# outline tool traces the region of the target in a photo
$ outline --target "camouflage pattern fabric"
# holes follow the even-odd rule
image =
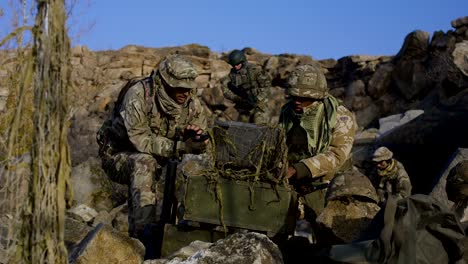
[[[143,153],[129,152],[121,152],[103,160],[103,167],[110,179],[121,184],[125,184],[129,186],[129,198],[128,202],[129,214],[129,234],[133,237],[137,237],[139,232],[143,231],[145,225],[149,223],[156,223],[156,192],[154,184],[155,180],[160,180],[160,174],[155,178],[156,174],[157,162],[151,155]]]
[[[349,159],[352,146],[354,141],[354,137],[357,129],[357,125],[353,113],[351,112],[343,106],[339,106],[337,109],[337,121],[335,127],[333,128],[329,146],[326,150],[311,157],[301,160],[301,162],[305,164],[315,178],[316,177],[325,175],[325,179],[328,180],[332,178],[335,172],[337,172],[345,163]]]
[[[306,108],[302,114],[298,114],[293,111],[294,105],[293,101],[291,101],[284,106],[281,112],[280,120],[282,125],[286,130],[288,132],[295,127],[296,130],[303,130],[307,138],[307,148],[300,146],[297,151],[294,148],[294,144],[291,144],[291,150],[289,154],[289,159],[295,163],[298,162],[297,153],[308,149],[303,158],[310,156],[310,154],[323,152],[329,146],[332,130],[336,123],[336,115],[339,104],[338,100],[332,96],[329,96],[321,101],[316,101]],[[288,139],[295,140],[290,133]],[[291,156],[296,156],[295,158]]]
[[[307,139],[307,137],[302,137],[302,144],[297,144],[297,146],[302,146],[302,149],[298,148],[291,151],[294,153],[287,153],[292,156],[297,153],[297,160],[305,165],[311,173],[312,177],[318,177],[325,176],[325,180],[330,180],[334,175],[345,163],[348,160],[354,140],[354,136],[358,127],[353,114],[347,109],[341,105],[337,107],[336,114],[336,122],[333,128],[331,126],[331,136],[329,139],[328,147],[317,153],[311,153]],[[280,122],[281,126],[289,122]],[[291,130],[287,132],[287,134],[295,132]],[[292,120],[293,123],[300,120]],[[303,131],[306,132],[305,128]],[[289,117],[294,118],[294,116]]]
[[[328,92],[327,82],[325,76],[322,72],[319,66],[315,65],[301,65],[296,67],[294,71],[290,74],[287,81],[288,85],[288,95],[293,96],[310,98],[319,99],[324,99],[329,95]]]
[[[391,152],[388,148],[384,147],[379,147],[374,153],[371,161],[378,162],[389,160],[393,157],[393,152]]]
[[[232,120],[234,121],[249,122],[259,124],[266,124],[269,122],[271,115],[271,110],[268,109],[267,105],[267,101],[271,93],[271,79],[268,74],[262,71],[260,67],[253,65],[249,63],[245,63],[239,71],[232,69],[228,76],[227,76],[221,80],[221,86],[225,97],[235,103],[240,115],[238,120]]]
[[[280,125],[287,129],[284,125],[292,123],[295,124],[287,131],[288,143],[288,158],[289,166],[297,162],[303,163],[311,173],[312,178],[307,179],[293,180],[292,182],[300,195],[306,212],[305,217],[310,223],[315,223],[315,219],[325,205],[325,195],[326,189],[311,192],[306,190],[313,190],[314,185],[320,185],[322,181],[327,181],[333,178],[337,174],[346,169],[349,159],[350,153],[353,143],[357,125],[353,114],[343,106],[339,105],[336,109],[336,113],[334,125],[330,127],[331,131],[331,136],[327,138],[328,142],[321,143],[327,147],[316,152],[310,152],[315,149],[310,147],[308,132],[303,126],[309,127],[303,123],[311,120],[304,115],[308,113],[305,110],[303,115],[287,115],[281,117],[294,119],[289,121],[280,119]],[[317,181],[317,177],[325,176],[325,177]],[[324,115],[321,115],[322,118],[328,118]]]
[[[112,180],[129,185],[129,225],[130,235],[137,236],[142,232],[145,225],[157,222],[159,211],[156,207],[162,205],[163,184],[161,180],[161,174],[168,159],[173,153],[177,128],[183,129],[189,124],[196,125],[205,130],[207,126],[206,114],[199,100],[194,96],[189,97],[184,105],[177,104],[165,91],[162,85],[161,75],[158,71],[154,76],[156,93],[153,98],[152,108],[148,110],[147,96],[142,84],[138,83],[131,87],[126,94],[119,110],[120,114],[112,120],[115,130],[122,129],[119,133],[127,136],[132,145],[130,149],[120,151],[116,153],[109,151],[101,156],[103,168]],[[165,74],[174,74],[170,70]],[[178,143],[177,148],[184,145]]]
[[[198,84],[194,81],[198,74],[196,70],[190,61],[186,60],[183,56],[175,54],[176,55],[170,55],[164,60],[160,63],[158,67],[158,71],[161,77],[166,81],[169,86],[173,87],[177,87],[191,89],[196,89]]]
[[[188,124],[192,124],[197,125],[203,129],[207,128],[207,119],[200,101],[194,96],[188,99],[185,105],[180,106],[167,96],[163,88],[157,86],[156,98],[150,113],[147,113],[143,85],[137,84],[129,90],[123,102],[120,113],[121,117],[114,122],[121,122],[125,128],[131,142],[138,152],[151,154],[162,157],[169,157],[172,153],[176,128],[182,129]]]
[[[155,223],[160,217],[162,209],[162,203],[164,191],[165,167],[161,167],[153,156],[144,153],[128,152],[121,152],[103,160],[103,166],[110,179],[121,184],[125,184],[129,186],[129,198],[128,202],[129,214],[129,235],[133,237],[140,237],[146,224]],[[180,200],[183,187],[184,178],[181,174],[177,174],[176,185],[176,190],[177,196]]]
[[[377,170],[380,181],[377,190],[379,196],[382,203],[386,201],[386,197],[391,194],[396,196],[399,199],[405,198],[410,196],[412,187],[409,177],[402,163],[401,163],[394,159],[391,159],[389,166],[383,170]]]

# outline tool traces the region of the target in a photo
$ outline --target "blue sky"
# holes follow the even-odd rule
[[[238,0],[234,1],[214,0],[106,0],[78,0],[78,5],[74,8],[70,23],[70,29],[73,45],[84,45],[93,50],[119,49],[129,44],[133,44],[151,47],[162,47],[196,43],[207,46],[216,52],[227,51],[235,48],[252,47],[266,53],[274,54],[289,53],[310,55],[316,59],[333,58],[337,59],[347,55],[361,54],[372,55],[393,55],[398,52],[406,35],[417,28],[432,33],[437,30],[448,31],[451,27],[450,22],[459,17],[468,16],[468,0],[305,0],[271,1],[259,0]]]

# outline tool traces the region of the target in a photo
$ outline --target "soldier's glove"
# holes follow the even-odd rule
[[[305,179],[303,178],[309,179],[313,178],[313,177],[310,171],[306,166],[304,163],[300,162],[296,163],[291,165],[293,166],[296,171],[296,179]]]
[[[194,140],[195,139],[190,138],[181,143],[181,151],[187,153],[199,154],[205,151],[206,147],[206,143]]]
[[[208,133],[204,132],[200,134],[196,134],[195,131],[191,130],[189,130],[184,137],[184,141],[187,141],[187,139],[191,139],[194,142],[203,142],[209,139],[210,137],[210,135]]]

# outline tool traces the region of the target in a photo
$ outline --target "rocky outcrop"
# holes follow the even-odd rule
[[[268,237],[262,234],[251,232],[242,232],[230,235],[224,239],[221,239],[214,243],[208,243],[200,241],[195,241],[164,259],[145,260],[144,264],[195,264],[228,263],[245,264],[256,263],[263,264],[282,264],[283,260],[282,255],[277,245],[272,242]]]
[[[433,39],[429,39],[429,33],[418,30],[408,34],[400,51],[396,56],[380,56],[356,55],[343,57],[338,60],[330,59],[316,61],[312,57],[290,54],[268,55],[251,48],[244,49],[250,62],[262,66],[271,76],[273,80],[272,96],[269,101],[269,107],[275,110],[270,122],[275,125],[278,120],[279,110],[285,101],[284,90],[285,82],[290,71],[300,64],[311,63],[320,65],[325,73],[331,93],[341,99],[355,113],[360,128],[378,127],[378,118],[404,112],[416,108],[424,110],[438,104],[438,86],[444,86],[446,93],[455,93],[466,86],[466,62],[465,58],[467,46],[465,17],[453,21],[455,31],[434,33]],[[72,83],[74,88],[71,92],[73,108],[69,138],[72,151],[72,164],[77,165],[97,155],[97,146],[95,142],[95,133],[108,115],[114,101],[121,86],[132,77],[149,75],[162,58],[169,54],[178,53],[190,56],[199,74],[197,80],[199,87],[198,94],[211,118],[231,119],[237,116],[235,105],[223,97],[220,87],[220,79],[228,74],[230,67],[227,61],[227,53],[217,53],[204,46],[193,44],[179,47],[151,48],[131,45],[115,51],[100,51],[94,52],[82,46],[72,48]],[[1,57],[7,64],[13,62],[4,51]],[[0,96],[10,94],[5,88],[0,88]]]
[[[218,263],[247,264],[253,263],[266,264],[279,264],[283,263],[281,252],[277,246],[266,236],[258,233],[248,232],[250,233],[237,233],[230,236],[225,239],[218,241],[209,247],[201,250],[197,252],[186,260],[182,261],[174,260],[167,262],[167,264],[183,263],[202,264]]]
[[[348,243],[358,238],[362,231],[368,228],[371,221],[380,209],[377,204],[378,198],[375,190],[369,178],[355,169],[339,176],[335,177],[330,184],[327,194],[327,205],[317,218],[317,222],[320,226],[319,236],[319,242],[329,244],[344,243]]]
[[[65,238],[64,236],[65,243],[69,252],[71,252],[76,245],[82,241],[93,228],[81,220],[77,220],[72,217],[68,216],[65,219]]]
[[[100,224],[95,229],[88,233],[86,237],[76,246],[73,249],[69,255],[69,262],[75,264],[115,263],[131,263],[138,264],[142,263],[145,250],[143,244],[137,240],[124,235],[108,226]]]
[[[428,56],[429,40],[429,33],[424,31],[416,30],[406,36],[404,43],[400,51],[396,56],[394,60],[395,69],[393,72],[393,79],[395,82],[397,87],[406,100],[410,100],[428,88],[429,81],[426,77],[424,63]]]

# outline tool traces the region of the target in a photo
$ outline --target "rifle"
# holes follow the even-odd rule
[[[188,132],[185,136],[187,137],[185,138],[190,138],[195,142],[203,142],[211,137],[210,136],[207,132],[205,132],[199,135],[197,135],[194,131],[188,131]],[[198,136],[198,139],[197,137]]]
[[[328,188],[329,186],[329,182],[322,182],[322,178],[325,176],[319,176],[321,177],[316,177],[312,179],[306,178],[308,179],[295,180],[295,179],[290,181],[290,184],[294,186],[294,188],[298,193],[303,195]]]
[[[164,230],[166,224],[175,224],[176,217],[177,203],[175,196],[175,192],[176,174],[177,166],[179,162],[179,157],[177,149],[177,144],[180,139],[180,133],[179,129],[176,129],[176,135],[174,141],[173,152],[172,156],[167,163],[166,169],[167,169],[165,177],[164,193],[163,200],[161,216],[154,233],[154,241],[153,245],[150,245],[150,249],[146,250],[145,259],[151,259],[160,258],[161,254],[164,236]]]

